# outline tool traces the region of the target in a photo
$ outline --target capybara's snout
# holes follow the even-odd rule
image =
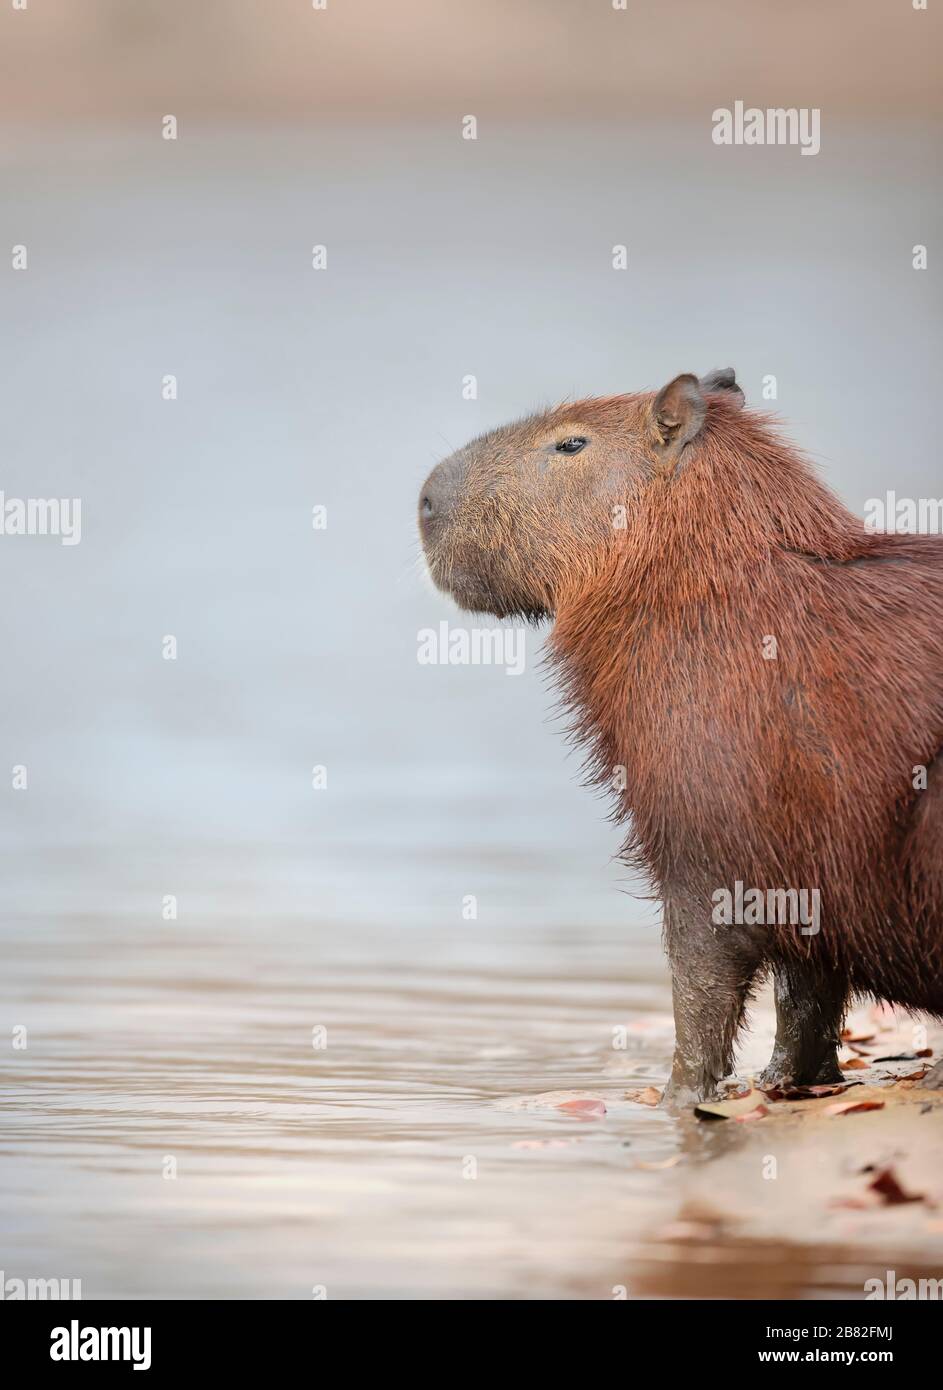
[[[470,498],[466,462],[460,453],[443,460],[431,472],[420,490],[418,513],[419,532],[430,576],[436,585],[469,611],[494,611],[500,602],[487,577],[492,567],[491,540],[487,527],[470,518],[469,513],[477,513],[476,498]]]
[[[461,490],[462,470],[456,458],[449,458],[438,464],[430,473],[420,491],[419,508],[419,530],[427,555],[444,533],[454,513]]]

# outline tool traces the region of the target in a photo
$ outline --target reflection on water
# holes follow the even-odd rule
[[[576,1292],[607,1298],[660,1175],[634,1168],[636,1159],[661,1160],[675,1150],[674,1124],[661,1113],[620,1101],[625,1086],[662,1080],[671,1041],[657,934],[629,949],[614,932],[517,932],[510,942],[469,923],[449,935],[326,932],[295,922],[189,931],[172,922],[156,928],[118,917],[111,921],[19,922],[2,988],[3,1015],[30,1018],[29,1047],[4,1068],[0,1183],[6,1220],[3,1255],[6,1271],[81,1277],[85,1295],[309,1297],[316,1284],[333,1296],[411,1294],[548,1296]],[[611,1099],[608,1115],[597,1122],[506,1104],[554,1088],[589,1088]],[[629,1049],[613,1052],[612,1029],[629,1025]],[[315,1028],[326,1029],[327,1047],[312,1047]],[[168,1156],[176,1160],[177,1179],[162,1177]],[[516,1144],[544,1140],[568,1141],[537,1148]]]
[[[0,1265],[9,1277],[81,1278],[83,1296],[310,1298],[323,1287],[328,1297],[611,1297],[623,1287],[631,1297],[861,1297],[865,1279],[891,1266],[933,1276],[941,1238],[924,1206],[895,1208],[906,1224],[891,1227],[888,1213],[829,1212],[832,1197],[866,1161],[925,1150],[929,1169],[911,1184],[932,1190],[940,1130],[917,1102],[904,1116],[870,1117],[866,1131],[839,1121],[828,1154],[803,1114],[772,1129],[682,1120],[626,1099],[626,1092],[665,1080],[672,1040],[667,984],[657,932],[522,927],[511,933],[464,922],[450,932],[325,928],[294,919],[145,923],[128,914],[112,917],[17,918],[9,927],[12,949],[0,988],[0,1014],[12,1027],[28,1019],[28,1048],[9,1052],[0,1079],[0,1194],[4,1219]],[[603,1099],[607,1113],[585,1117],[555,1108],[562,1090]],[[769,1046],[770,1016],[762,1009],[742,1059],[751,1071]],[[761,1181],[769,1147],[782,1161],[782,1183]]]

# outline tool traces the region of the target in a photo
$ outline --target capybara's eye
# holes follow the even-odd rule
[[[556,444],[556,452],[570,455],[578,453],[588,442],[586,438],[577,436],[573,436],[565,439]]]

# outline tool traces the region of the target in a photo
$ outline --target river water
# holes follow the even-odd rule
[[[4,1255],[6,1273],[81,1278],[84,1296],[308,1297],[321,1285],[329,1296],[611,1296],[611,1285],[627,1281],[626,1247],[657,1187],[657,1174],[634,1169],[635,1159],[661,1160],[677,1149],[673,1123],[659,1112],[621,1101],[626,1087],[662,1080],[670,1038],[663,974],[656,953],[641,947],[631,956],[614,933],[525,929],[510,943],[488,930],[401,934],[336,931],[278,919],[250,929],[220,920],[212,929],[148,928],[120,915],[111,921],[79,919],[64,928],[19,922],[1,999],[5,1016],[30,1019],[28,1045],[4,1071],[0,1172],[5,1214]],[[553,1108],[527,1108],[539,1092],[586,1090],[610,1099],[605,1118],[584,1120]],[[627,1026],[629,1049],[613,1051],[611,1029]]]

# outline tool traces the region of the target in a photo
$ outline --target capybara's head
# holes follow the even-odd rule
[[[740,405],[744,399],[730,368],[700,378],[681,374],[659,392],[589,400],[562,406],[483,435],[438,464],[421,487],[418,526],[433,581],[466,609],[502,616],[520,615],[535,619],[554,614],[561,593],[585,583],[613,544],[614,516],[620,507],[628,509],[653,478],[678,464],[697,439],[706,417],[709,397],[720,393]]]

